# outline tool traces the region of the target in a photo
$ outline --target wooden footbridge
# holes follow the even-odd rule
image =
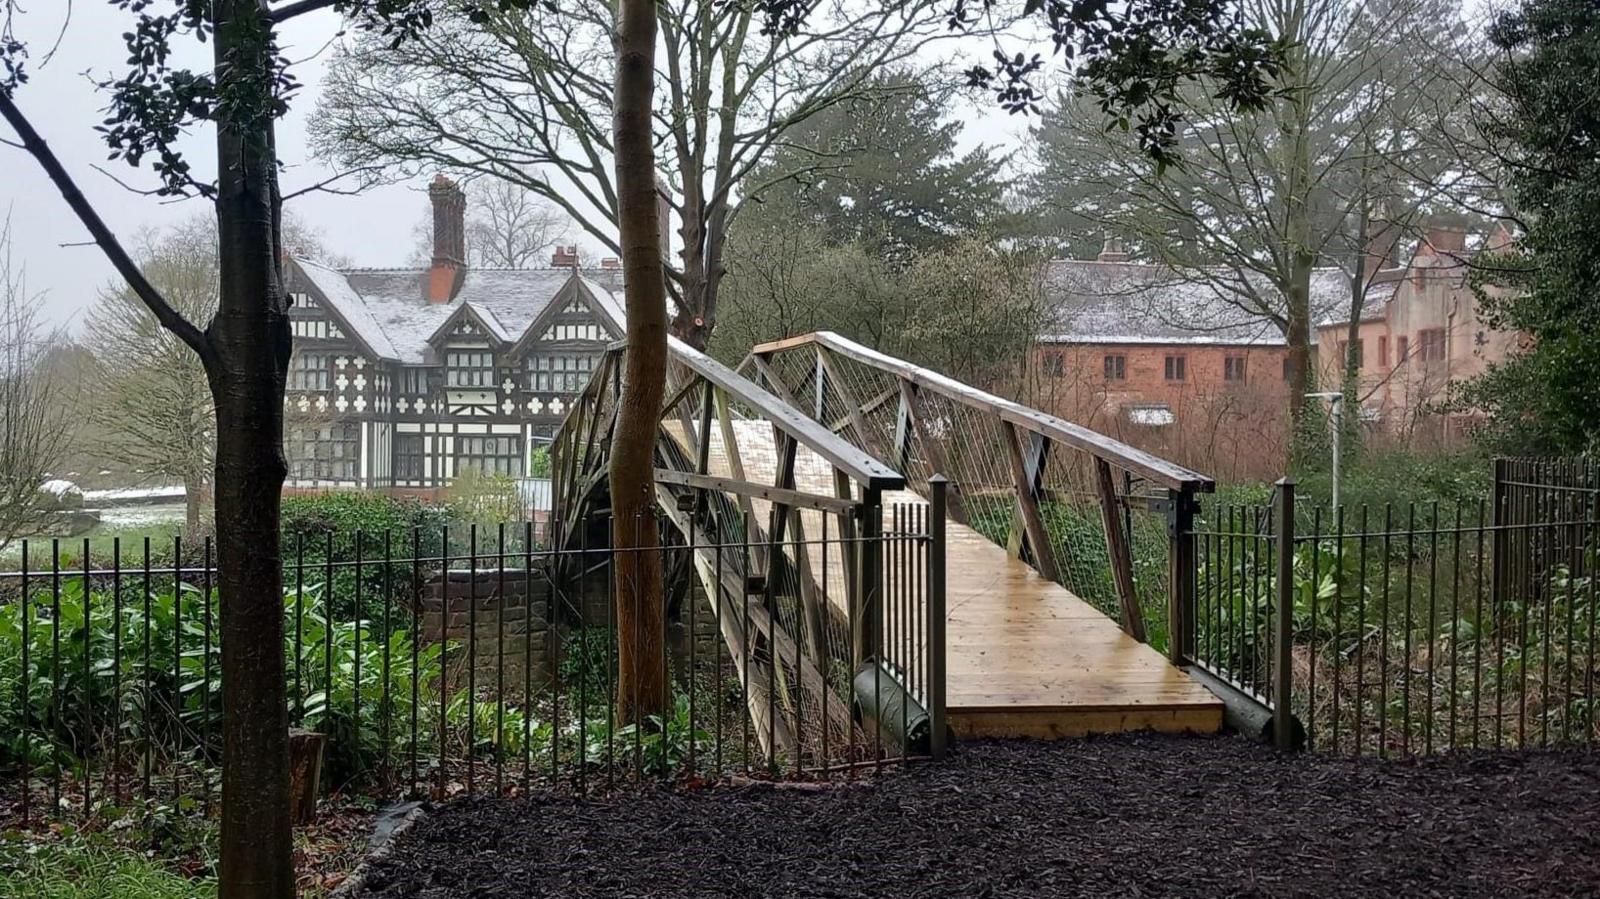
[[[657,451],[658,507],[676,532],[668,569],[679,595],[713,617],[738,676],[764,750],[782,752],[853,742],[863,716],[901,719],[894,738],[918,739],[911,720],[939,705],[955,735],[1059,737],[1132,730],[1213,731],[1222,727],[1223,703],[1182,669],[1193,625],[1187,535],[1197,493],[1213,489],[1209,479],[1073,424],[824,332],[757,346],[736,372],[675,341]],[[621,347],[605,358],[554,445],[557,518],[574,521],[605,512],[606,455],[620,384]]]

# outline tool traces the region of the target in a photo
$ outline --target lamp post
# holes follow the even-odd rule
[[[1325,391],[1305,394],[1309,398],[1328,400],[1331,406],[1332,446],[1332,504],[1333,514],[1337,516],[1340,505],[1341,455],[1342,433],[1342,414],[1344,394],[1336,391]]]

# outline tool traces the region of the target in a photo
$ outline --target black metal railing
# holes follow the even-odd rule
[[[1298,506],[1293,482],[1279,482],[1270,507],[1207,507],[1195,523],[1197,620],[1190,655],[1198,665],[1272,710],[1278,743],[1352,754],[1417,755],[1466,748],[1513,748],[1591,742],[1596,738],[1596,558],[1600,511],[1595,492],[1567,484],[1503,477],[1514,469],[1501,464],[1493,501],[1444,505],[1434,503],[1327,509]]]
[[[697,545],[668,526],[659,548],[610,548],[608,517],[554,523],[543,534],[531,523],[357,534],[336,542],[333,535],[298,536],[288,542],[284,600],[286,689],[290,721],[325,740],[324,786],[387,797],[498,794],[537,788],[590,791],[642,779],[847,772],[925,756],[943,741],[943,641],[928,639],[942,613],[941,521],[919,504],[893,507],[879,532],[792,531],[779,542],[743,540]],[[13,571],[0,571],[0,774],[27,822],[69,809],[81,816],[136,801],[215,802],[223,713],[214,547],[174,541],[114,541],[111,552],[97,555],[87,541],[28,540]],[[670,702],[637,727],[616,715],[616,637],[611,563],[622,553],[649,553],[666,574],[668,611],[661,635]],[[828,575],[844,558],[880,557],[876,637],[868,667],[852,668],[850,604],[831,592],[848,579]],[[822,630],[792,626],[813,587]],[[796,564],[801,544],[821,573],[805,583]]]

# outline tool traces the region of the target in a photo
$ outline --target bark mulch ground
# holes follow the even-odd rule
[[[360,897],[675,897],[680,896],[949,897],[1314,895],[1479,896],[1600,895],[1600,754],[1578,751],[1460,754],[1419,761],[1384,762],[1309,755],[1286,757],[1239,739],[1134,735],[1055,743],[967,744],[944,765],[924,765],[862,784],[804,790],[757,785],[651,792],[598,799],[536,798],[460,801],[437,810],[404,835],[387,857],[372,866]]]

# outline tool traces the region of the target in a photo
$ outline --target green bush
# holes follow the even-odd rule
[[[361,588],[361,615],[372,614],[388,593],[408,591],[413,575],[413,549],[424,558],[439,556],[449,516],[444,508],[411,498],[397,498],[375,493],[354,491],[284,498],[281,528],[284,538],[284,587],[288,593],[311,583],[332,582],[335,618],[355,618],[358,582]],[[358,554],[363,562],[359,580],[354,563]],[[384,563],[386,551],[390,558],[407,560]]]
[[[48,597],[7,606],[0,616],[0,769],[34,768],[55,761],[66,767],[109,749],[115,737],[126,752],[166,757],[193,752],[212,760],[219,757],[222,718],[219,631],[207,625],[206,596],[190,584],[150,596],[148,616],[143,602],[124,602],[119,612],[109,595],[90,592],[87,611],[81,584],[64,584],[59,601]],[[286,685],[292,713],[308,727],[329,734],[329,776],[339,784],[409,756],[413,685],[419,697],[437,696],[439,645],[415,646],[407,629],[383,630],[370,621],[326,619],[320,583],[285,598]],[[418,708],[420,740],[437,733],[436,701]]]
[[[1403,517],[1409,504],[1416,503],[1420,510],[1437,502],[1443,510],[1461,502],[1469,511],[1475,509],[1478,502],[1489,499],[1493,478],[1493,462],[1476,449],[1428,453],[1396,450],[1366,453],[1352,460],[1341,473],[1341,503],[1345,508],[1346,521],[1351,524],[1362,506],[1369,507],[1369,514],[1381,518],[1385,504],[1393,505],[1398,516]],[[1298,477],[1297,498],[1305,508],[1323,507],[1323,522],[1330,522],[1327,506],[1331,503],[1332,483],[1331,470],[1317,469],[1302,472]]]
[[[525,517],[517,481],[508,475],[483,472],[475,468],[469,468],[457,476],[449,488],[446,506],[451,519],[464,525],[476,524],[493,528],[502,523],[518,523]]]

